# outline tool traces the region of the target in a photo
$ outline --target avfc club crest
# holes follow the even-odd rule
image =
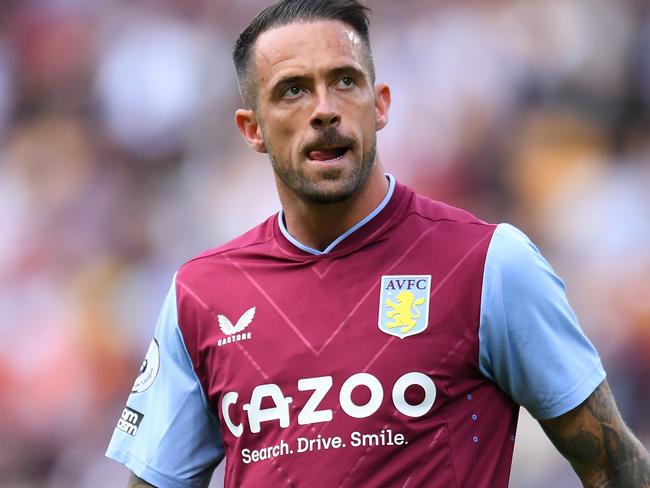
[[[431,275],[384,275],[381,280],[381,288],[378,325],[380,330],[385,333],[402,339],[423,332],[427,328],[428,322],[431,280]]]

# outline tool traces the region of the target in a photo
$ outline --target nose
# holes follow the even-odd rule
[[[310,119],[311,126],[315,129],[323,129],[332,126],[336,126],[340,121],[340,115],[332,99],[332,95],[325,91],[317,94],[317,103]]]

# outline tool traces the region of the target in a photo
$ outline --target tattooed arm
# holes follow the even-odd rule
[[[613,396],[605,380],[581,405],[559,417],[539,422],[552,442],[570,463],[586,488],[650,488],[650,457],[644,447],[634,436],[625,425],[616,406]]]

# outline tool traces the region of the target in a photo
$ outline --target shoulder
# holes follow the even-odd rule
[[[403,224],[413,233],[418,234],[428,233],[427,242],[448,247],[456,248],[460,252],[465,252],[470,249],[480,250],[480,254],[484,260],[486,250],[497,225],[484,221],[468,211],[418,194],[412,193],[405,212],[402,215]]]
[[[484,221],[474,215],[468,211],[430,198],[413,192],[407,213],[407,216],[415,216],[435,222],[446,222],[461,225],[475,225],[492,229],[496,226]]]
[[[564,285],[535,244],[529,239],[527,235],[512,225],[503,223],[496,226],[489,246],[486,261],[486,280],[492,279],[506,285],[519,295],[523,291],[534,289],[545,294],[548,290],[540,285],[555,285],[564,292]]]
[[[241,235],[219,246],[209,249],[185,262],[179,269],[177,275],[177,280],[182,281],[187,281],[200,274],[206,269],[210,269],[228,260],[228,258],[247,252],[265,252],[269,243],[275,238],[275,227],[277,224],[277,213],[262,223],[253,228]]]
[[[484,305],[498,308],[512,306],[519,310],[523,304],[528,302],[545,303],[552,297],[557,300],[564,300],[565,289],[564,284],[538,249],[522,231],[509,224],[500,224],[496,226],[488,247],[484,271],[483,290]]]

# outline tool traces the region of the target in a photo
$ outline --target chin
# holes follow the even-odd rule
[[[368,156],[360,161],[356,161],[352,158],[345,158],[339,163],[326,163],[317,165],[309,164],[297,171],[291,171],[279,164],[275,157],[270,153],[273,169],[285,187],[306,203],[318,205],[327,205],[341,203],[347,201],[360,191],[369,177],[374,160],[375,153],[373,147]]]
[[[314,192],[315,193],[303,194],[302,193],[301,198],[306,202],[317,205],[330,205],[335,204],[342,203],[350,199],[354,193],[340,193],[328,192],[330,193],[322,192],[318,193]]]
[[[313,204],[324,205],[341,203],[348,200],[357,193],[361,182],[354,179],[347,179],[343,181],[328,180],[317,183],[310,182],[310,184],[304,185],[295,190],[302,200]]]

